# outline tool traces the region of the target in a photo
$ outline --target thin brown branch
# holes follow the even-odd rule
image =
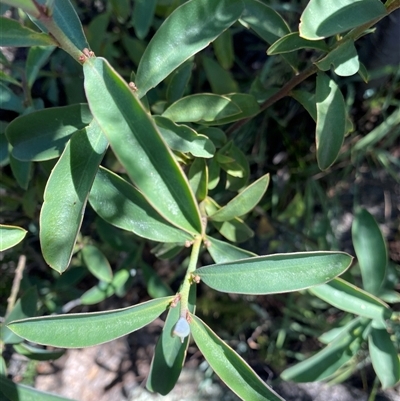
[[[26,265],[26,256],[22,254],[19,258],[18,264],[16,269],[12,287],[10,296],[9,297],[7,301],[7,305],[6,316],[7,318],[8,315],[14,307],[16,301],[20,286],[20,283],[22,279],[23,273],[23,271]]]

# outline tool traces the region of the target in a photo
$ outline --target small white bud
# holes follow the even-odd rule
[[[182,344],[184,340],[190,333],[190,328],[189,324],[186,319],[187,318],[181,317],[180,317],[173,330],[172,335],[180,337]]]

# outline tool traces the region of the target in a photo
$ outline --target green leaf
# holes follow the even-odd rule
[[[317,0],[310,0],[303,12],[300,19],[300,24],[299,28],[301,37],[311,40],[318,40],[344,32],[385,15],[387,10],[381,1],[377,0],[343,0],[334,2]]]
[[[234,261],[242,259],[258,256],[252,252],[239,248],[228,243],[227,242],[218,240],[209,236],[207,238],[210,244],[207,246],[207,250],[215,262],[216,263],[222,263]]]
[[[222,0],[218,1],[210,0],[191,0],[177,8],[163,23],[151,40],[144,53],[137,70],[137,77],[138,97],[140,98],[159,83],[186,60],[206,47],[236,21],[240,16],[243,10],[242,0]]]
[[[208,189],[210,190],[215,189],[218,184],[220,180],[220,166],[217,161],[216,158],[212,158],[209,162],[208,167]]]
[[[149,301],[130,307],[102,312],[68,314],[64,315],[56,315],[20,320],[11,323],[7,326],[20,336],[32,342],[45,345],[49,345],[62,348],[78,348],[91,346],[107,342],[128,334],[141,328],[153,321],[167,308],[168,304],[172,301],[173,297],[166,297]]]
[[[75,9],[69,0],[62,1],[52,1],[52,16],[53,24],[56,25],[58,30],[62,31],[62,34],[66,36],[67,40],[71,42],[77,49],[82,50],[85,48],[89,48],[89,45],[84,34],[82,25]],[[43,24],[38,19],[32,18],[33,21],[42,31],[47,32],[47,30]],[[47,0],[37,0],[38,4],[47,5]]]
[[[0,395],[3,393],[7,397],[6,400],[15,401],[74,401],[74,400],[49,393],[37,390],[31,387],[16,383],[8,379],[4,376],[0,374]]]
[[[131,275],[127,269],[121,269],[114,274],[113,280],[109,283],[101,281],[95,286],[85,292],[80,298],[83,305],[91,305],[96,304],[113,295],[117,294],[118,290],[125,285]]]
[[[364,289],[374,295],[378,295],[381,287],[385,279],[388,259],[387,251],[385,241],[378,225],[372,215],[366,209],[360,209],[356,214],[352,226],[352,234],[353,244],[360,268],[363,282]]]
[[[27,232],[26,230],[20,227],[8,225],[0,225],[0,250],[1,252],[12,247],[16,245],[23,240]]]
[[[218,94],[225,94],[239,91],[239,87],[232,74],[228,71],[221,67],[220,64],[211,58],[206,56],[202,56],[202,61],[205,73],[209,82],[213,93]]]
[[[392,341],[391,341],[389,333],[384,329],[379,329],[372,327],[369,337],[369,350],[373,366],[376,374],[382,384],[383,389],[389,388],[395,386],[400,379],[400,363],[398,353]]]
[[[340,278],[338,278],[328,283],[310,289],[310,292],[334,306],[342,310],[372,319],[374,319],[384,325],[386,319],[390,318],[391,312],[387,305],[377,298],[370,294]]]
[[[87,104],[76,104],[69,106],[57,107],[36,111],[19,117],[14,120],[7,126],[6,135],[13,148],[12,154],[16,159],[27,161],[41,161],[59,157],[63,151],[66,143],[75,132],[84,128],[91,122],[93,118],[88,108]]]
[[[316,104],[315,95],[303,90],[293,90],[295,91],[291,91],[291,96],[301,104],[308,112],[315,122],[317,121],[317,109]]]
[[[1,107],[2,109],[14,111],[18,113],[23,113],[24,109],[23,100],[21,96],[17,96],[9,87],[0,82],[0,101]]]
[[[305,252],[280,254],[256,257],[230,262],[206,266],[198,269],[195,272],[205,284],[218,291],[245,294],[267,294],[300,290],[324,283],[343,273],[350,265],[353,257],[343,252],[322,252]]]
[[[316,90],[317,117],[316,134],[317,159],[320,170],[327,170],[335,161],[338,155],[343,142],[346,131],[346,113],[345,104],[342,93],[335,82],[323,73],[318,73],[317,77]]]
[[[37,77],[39,72],[46,63],[53,52],[56,48],[55,46],[45,46],[47,47],[39,46],[35,46],[31,48],[30,47],[26,61],[26,78],[29,88],[33,88],[32,87]]]
[[[246,118],[252,117],[259,113],[260,108],[258,103],[256,99],[253,95],[241,93],[231,93],[224,96],[228,98],[233,102],[239,107],[240,111],[238,114],[227,116],[222,118],[217,121],[218,124],[225,124],[240,120]]]
[[[289,27],[282,17],[273,9],[260,1],[256,0],[244,0],[245,7],[243,13],[239,19],[248,25],[263,39],[269,44],[273,43],[283,36],[290,33]]]
[[[192,57],[184,63],[173,72],[170,77],[166,93],[167,102],[170,104],[180,99],[184,94],[191,75],[194,64]]]
[[[39,12],[36,5],[35,5],[33,0],[1,0],[0,2],[6,4],[11,5],[9,6],[20,8],[24,10],[24,11],[33,15],[35,15],[39,16]]]
[[[197,94],[193,95],[190,95],[178,100],[166,109],[162,115],[175,122],[195,122],[199,123],[212,122],[215,124],[220,120],[226,117],[239,114],[241,110],[229,97],[213,94]]]
[[[30,359],[39,361],[54,360],[59,358],[66,352],[63,350],[50,350],[37,347],[24,343],[23,343],[13,345],[14,350],[19,354],[25,356]]]
[[[326,56],[316,63],[315,63],[320,70],[325,71],[329,70],[332,64],[334,66],[334,70],[337,75],[342,76],[350,76],[356,74],[360,68],[360,64],[358,54],[354,44],[354,40],[346,40],[327,54]]]
[[[33,169],[32,162],[26,162],[18,160],[11,155],[9,156],[10,166],[13,174],[18,184],[22,189],[27,190],[30,181],[32,176],[32,171]]]
[[[142,261],[140,263],[140,268],[142,271],[144,280],[145,280],[147,292],[153,298],[158,298],[163,297],[170,296],[174,294],[170,287],[166,284],[164,282],[153,268],[146,263]]]
[[[158,132],[151,118],[129,87],[103,58],[90,58],[84,63],[85,89],[91,111],[106,135],[114,152],[132,180],[148,201],[161,215],[174,225],[192,234],[201,233],[202,229],[199,211],[185,176]]]
[[[129,183],[110,171],[100,167],[95,178],[90,192],[89,201],[91,205],[98,215],[106,221],[115,226],[134,233],[142,237],[152,240],[162,242],[174,242],[183,243],[187,240],[191,240],[191,236],[185,232],[174,227],[160,216],[149,204],[141,193],[133,186]]]
[[[219,222],[212,221],[213,225],[216,227],[220,234],[230,241],[240,243],[246,241],[250,238],[254,236],[254,232],[239,218],[235,218],[229,221]]]
[[[234,56],[233,42],[231,30],[229,28],[220,35],[217,38],[213,43],[214,52],[217,59],[219,63],[223,68],[227,70],[233,67],[234,60],[235,54]],[[238,92],[237,88],[234,92]]]
[[[90,272],[98,279],[107,283],[111,283],[113,278],[113,273],[110,264],[105,256],[96,246],[92,245],[85,245],[81,252],[84,261]]]
[[[274,55],[278,54],[291,52],[296,51],[302,49],[312,49],[319,50],[323,52],[328,52],[329,48],[323,40],[319,41],[311,41],[303,38],[299,36],[299,32],[294,32],[287,34],[279,39],[270,46],[267,51],[267,55]]]
[[[352,359],[354,355],[359,349],[359,345],[362,341],[361,334],[367,322],[361,322],[357,319],[354,319],[339,336],[338,336],[326,347],[309,358],[283,371],[281,374],[282,379],[289,381],[302,382],[311,382],[323,380],[334,374],[337,370]]]
[[[195,194],[197,200],[200,201],[204,200],[206,198],[208,191],[207,184],[208,186],[208,168],[206,163],[204,159],[200,158],[196,158],[191,165],[189,171],[188,176],[189,182],[193,191]]]
[[[161,335],[158,339],[151,364],[150,371],[147,381],[146,386],[148,390],[165,395],[169,393],[174,387],[178,379],[181,372],[186,355],[187,349],[189,342],[189,337],[184,337],[183,343],[179,337],[171,335],[180,316],[180,301],[175,308],[170,307]],[[194,313],[196,300],[196,287],[191,286],[189,296],[189,308],[190,312]]]
[[[245,361],[231,348],[209,328],[206,324],[195,315],[191,315],[191,331],[196,344],[214,371],[229,388],[243,400],[250,401],[282,401],[284,400],[262,381]]]
[[[168,145],[172,149],[184,153],[191,153],[194,157],[211,158],[215,152],[215,145],[204,135],[200,135],[193,129],[185,125],[178,125],[167,118],[155,115],[154,120],[161,134]]]
[[[205,135],[214,143],[215,147],[219,148],[225,145],[227,141],[227,138],[225,132],[219,128],[203,126],[197,129],[197,132]]]
[[[56,41],[49,35],[45,33],[39,33],[33,30],[22,25],[18,21],[8,18],[4,17],[0,17],[0,46],[17,47],[42,46],[53,46],[57,45]]]
[[[241,192],[226,205],[210,216],[209,217],[211,220],[221,222],[231,220],[236,217],[242,216],[249,212],[258,204],[265,193],[269,183],[269,174],[266,174],[257,180]]]
[[[54,269],[61,273],[67,269],[72,255],[76,239],[79,232],[89,192],[100,163],[108,145],[107,141],[97,123],[93,120],[91,124],[85,129],[77,132],[71,139],[53,170],[47,183],[44,195],[44,201],[40,216],[40,239],[43,256],[48,264]]]
[[[152,24],[154,16],[157,0],[138,0],[134,2],[134,6],[132,16],[132,23],[136,36],[140,39],[144,39],[147,35]]]
[[[111,13],[106,11],[93,17],[85,28],[86,35],[92,51],[96,54],[102,50],[102,43],[106,40],[107,36],[107,29],[110,21],[110,17]]]
[[[11,331],[6,325],[13,320],[22,319],[35,316],[37,309],[38,296],[37,292],[36,287],[30,287],[17,301],[11,311],[6,317],[0,328],[1,341],[5,344],[16,344],[21,342],[24,340],[22,338]]]

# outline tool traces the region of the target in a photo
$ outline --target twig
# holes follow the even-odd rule
[[[18,264],[16,269],[12,287],[10,296],[7,300],[7,305],[6,316],[8,316],[11,311],[14,307],[19,290],[23,274],[23,271],[26,265],[26,256],[22,254],[19,258]]]

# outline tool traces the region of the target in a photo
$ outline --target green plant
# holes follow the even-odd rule
[[[379,0],[344,1],[337,5],[325,5],[317,0],[310,1],[301,16],[299,32],[291,32],[287,23],[274,9],[257,0],[196,0],[158,4],[154,2],[136,2],[132,18],[136,36],[143,39],[152,23],[155,10],[166,19],[147,45],[126,35],[121,41],[130,58],[138,64],[136,75],[117,63],[112,37],[105,43],[100,42],[110,18],[110,12],[98,16],[88,28],[89,44],[71,2],[22,0],[4,3],[19,7],[30,19],[24,18],[25,25],[15,20],[1,17],[2,45],[30,47],[25,65],[18,70],[18,79],[4,73],[2,108],[22,114],[7,126],[2,144],[13,148],[8,160],[15,179],[33,201],[38,203],[43,189],[39,236],[43,258],[55,272],[64,273],[71,265],[79,275],[77,260],[100,282],[80,297],[81,304],[94,304],[114,294],[123,295],[129,287],[131,265],[140,266],[147,281],[148,291],[155,299],[126,308],[108,311],[35,317],[37,296],[32,288],[15,303],[15,291],[2,326],[2,344],[14,344],[17,352],[23,353],[24,341],[64,348],[84,347],[106,342],[140,329],[167,311],[165,326],[156,346],[147,388],[165,395],[173,389],[183,365],[190,335],[217,375],[243,400],[277,400],[282,399],[261,380],[243,359],[196,316],[196,287],[199,281],[218,291],[252,295],[281,293],[311,288],[311,292],[338,307],[361,316],[342,328],[339,337],[331,337],[335,354],[319,353],[313,360],[325,367],[324,374],[305,377],[310,380],[327,378],[348,363],[368,333],[372,362],[384,387],[393,386],[399,379],[399,362],[386,329],[388,319],[395,319],[391,309],[374,296],[381,296],[380,288],[385,276],[386,257],[381,254],[373,266],[361,259],[370,245],[359,244],[362,238],[379,237],[369,218],[362,214],[358,223],[370,225],[363,234],[356,226],[354,240],[366,292],[338,277],[351,265],[352,257],[345,252],[315,251],[258,256],[215,237],[219,235],[231,242],[244,242],[254,234],[244,219],[262,200],[271,178],[265,172],[249,186],[250,169],[246,155],[230,137],[246,123],[284,97],[291,96],[304,106],[316,122],[316,157],[319,168],[325,172],[337,159],[345,137],[351,129],[345,101],[337,82],[328,72],[332,67],[337,76],[350,76],[358,73],[366,80],[367,72],[359,61],[354,42],[378,21],[400,6],[399,1],[388,1],[385,6]],[[227,70],[233,63],[231,27],[236,24],[251,29],[270,45],[268,55],[279,55],[295,74],[281,87],[268,91],[258,77],[247,93],[240,93],[238,84]],[[32,98],[32,89],[41,67],[50,57],[69,64],[71,76],[63,77],[68,105],[44,108],[42,100]],[[120,232],[114,236],[130,252],[120,268],[114,275],[105,253],[88,238],[79,238],[87,201],[102,220],[96,220],[96,230],[104,236],[113,226],[135,234],[124,238]],[[160,243],[156,251],[160,257],[172,257],[190,247],[190,258],[180,287],[176,295],[142,260],[143,245],[136,237]],[[188,84],[196,58],[200,59],[213,93],[188,93]],[[2,359],[1,391],[12,400],[21,399],[37,391],[13,383],[5,377],[6,367]],[[1,234],[3,250],[21,242],[26,232],[21,228],[4,224]],[[128,21],[130,2],[112,6],[120,28]],[[305,66],[295,52],[300,49],[315,49],[316,61]],[[315,74],[315,94],[293,88]],[[303,378],[304,364],[285,371],[284,378]],[[200,254],[207,250],[216,264],[198,267]],[[381,357],[392,362],[389,374],[379,374]],[[212,41],[217,61],[200,53]],[[83,73],[83,90],[88,103],[82,103],[81,82],[71,77]],[[53,81],[48,82],[50,98],[58,90]],[[71,56],[68,60],[55,51],[56,45]],[[345,295],[340,303],[336,303],[336,290]],[[27,216],[34,216],[28,201],[25,206]],[[30,356],[40,353],[38,348],[25,353]],[[38,163],[42,172],[32,177],[32,169],[39,170]],[[31,20],[42,32],[34,31]],[[11,84],[21,90],[14,93]]]

